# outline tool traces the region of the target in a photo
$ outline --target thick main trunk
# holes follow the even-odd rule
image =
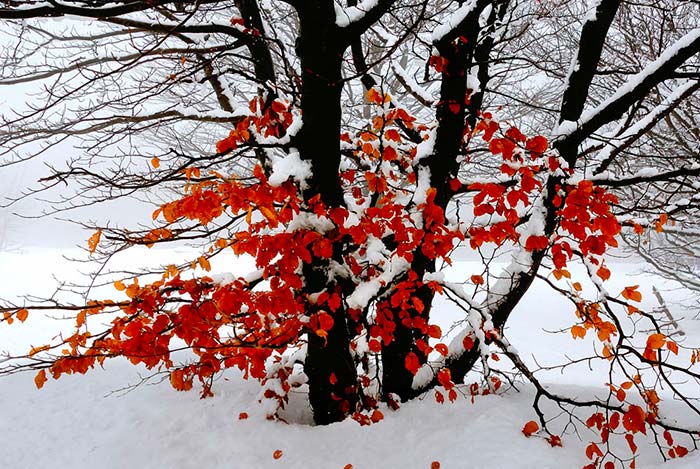
[[[328,1],[304,2],[299,8],[301,32],[297,44],[297,50],[302,70],[301,103],[303,126],[295,140],[302,159],[311,162],[312,176],[303,195],[307,201],[317,196],[330,208],[344,205],[343,194],[338,172],[340,162],[341,94],[343,84],[341,72],[343,47],[339,44],[333,2]],[[316,424],[328,424],[342,420],[355,410],[358,400],[357,372],[349,345],[350,338],[345,311],[341,309],[333,314],[334,322],[326,337],[319,336],[313,331],[309,332],[305,372],[308,378],[310,402]],[[316,293],[334,286],[329,284],[327,272],[329,260],[314,258],[311,263],[304,266],[305,294]]]

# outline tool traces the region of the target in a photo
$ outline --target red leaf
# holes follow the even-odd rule
[[[533,434],[539,430],[539,426],[537,422],[533,421],[528,421],[524,426],[522,430],[522,432],[526,437],[530,437]]]
[[[541,153],[545,152],[548,146],[548,142],[546,138],[542,136],[536,136],[527,140],[526,145],[526,149],[532,152],[541,154]]]
[[[668,430],[666,430],[663,432],[663,436],[669,446],[672,446],[674,442],[671,434]]]
[[[587,457],[592,460],[594,455],[599,456],[597,457],[602,457],[603,455],[602,451],[599,448],[596,443],[590,443],[587,447],[585,451]]]
[[[442,337],[442,333],[440,327],[436,325],[429,325],[428,328],[428,336],[432,338],[439,339]]]
[[[280,459],[283,455],[283,454],[282,450],[278,449],[273,452],[273,458],[276,460]]]
[[[454,387],[454,383],[452,383],[451,378],[451,373],[449,369],[445,368],[439,371],[437,376],[439,381],[440,385],[447,389]]]
[[[464,349],[468,351],[472,349],[474,345],[474,341],[470,336],[466,336],[463,340],[463,345]]]
[[[274,100],[276,101],[273,101],[271,106],[274,112],[278,114],[282,113],[282,112],[286,111],[287,107],[286,105],[278,100]]]
[[[445,399],[444,400],[444,395],[439,391],[436,390],[435,393],[435,398],[437,403],[442,404],[444,403]]]
[[[641,432],[646,435],[646,412],[640,407],[635,405],[631,405],[628,410],[623,417],[623,425],[626,430],[634,433]]]
[[[405,368],[415,376],[420,367],[420,363],[417,355],[413,352],[409,352],[405,358]]]
[[[324,312],[322,312],[318,314],[318,316],[319,328],[325,331],[329,331],[333,326],[334,324],[334,320],[332,316]]]
[[[681,458],[687,455],[689,451],[688,450],[688,449],[682,446],[679,445],[675,447],[675,450],[678,457]]]
[[[372,413],[370,418],[373,423],[376,423],[380,421],[384,418],[384,416],[382,412],[376,409],[372,412]]]
[[[526,240],[525,249],[529,251],[542,250],[547,248],[549,244],[549,239],[545,236],[531,236]]]

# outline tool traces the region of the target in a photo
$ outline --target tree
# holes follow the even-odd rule
[[[168,188],[181,195],[157,204],[154,228],[136,232],[101,226],[89,240],[90,252],[108,254],[132,245],[199,240],[209,248],[191,266],[169,267],[157,281],[142,284],[136,279],[114,283],[128,298],[122,301],[101,300],[63,307],[77,311],[76,334],[12,360],[3,371],[38,370],[37,385],[66,373],[83,372],[116,355],[167,374],[176,390],[189,390],[197,377],[204,397],[210,394],[213,377],[223,368],[237,367],[263,382],[266,398],[285,404],[297,363],[302,363],[315,421],[322,425],[351,416],[364,424],[381,419],[379,401],[394,407],[434,389],[437,400],[456,399],[458,391],[476,394],[495,392],[502,384],[490,365],[497,350],[537,389],[535,407],[540,423],[529,422],[523,430],[528,437],[541,426],[552,446],[560,443],[540,404],[544,398],[571,414],[578,408],[596,408],[585,424],[600,431],[600,443],[607,444],[610,434],[626,435],[631,455],[604,453],[594,441],[586,452],[594,467],[634,462],[636,432],[663,432],[657,444],[673,457],[688,452],[669,432],[695,444],[697,433],[662,419],[656,385],[662,381],[698,415],[697,404],[674,384],[677,376],[698,384],[697,354],[663,335],[656,316],[637,307],[642,295],[631,285],[615,296],[603,287],[610,275],[604,256],[625,231],[640,233],[652,224],[662,230],[668,221],[668,204],[695,186],[700,169],[691,155],[673,154],[677,167],[646,162],[647,145],[663,145],[668,133],[655,127],[696,93],[700,29],[693,22],[697,2],[624,3],[619,0],[553,2],[352,0],[210,1],[183,3],[157,0],[149,2],[9,2],[0,12],[20,38],[5,51],[4,84],[52,80],[44,100],[6,123],[0,140],[17,162],[22,145],[41,138],[49,145],[68,136],[87,136],[88,156],[105,162],[104,170],[77,157],[44,181],[50,186],[77,180],[83,199],[67,198],[68,206]],[[538,276],[570,300],[580,320],[568,330],[574,338],[594,337],[601,349],[587,360],[606,363],[615,379],[606,398],[586,402],[550,392],[508,343],[503,331],[511,313]],[[260,270],[242,278],[215,279],[190,272],[209,268],[209,259],[228,249],[254,257]],[[481,255],[484,269],[466,274],[464,284],[447,283],[439,272],[458,245]],[[456,333],[448,334],[431,322],[434,295],[444,295],[465,313]],[[627,37],[642,18],[655,19],[646,30],[654,46],[639,57]],[[598,294],[587,299],[566,268],[577,261],[585,265]],[[87,31],[38,23],[36,17],[96,18]],[[549,97],[530,101],[526,84],[539,78],[550,87]],[[547,38],[562,38],[574,55],[565,58],[560,47],[548,62]],[[6,305],[4,321],[21,320],[34,305]],[[171,355],[182,348],[192,352],[192,362],[178,366]],[[462,387],[467,372],[480,369],[483,381]],[[106,330],[95,331],[93,317],[113,317]],[[54,54],[37,69],[35,56],[48,47]],[[615,68],[624,54],[639,58],[632,66]],[[673,218],[685,217],[691,206],[676,205]],[[568,23],[565,16],[584,12],[582,24]],[[507,269],[497,270],[494,259],[510,258]],[[74,60],[79,50],[99,51]]]

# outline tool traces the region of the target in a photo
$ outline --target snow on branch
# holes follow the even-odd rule
[[[631,104],[644,96],[649,90],[668,77],[686,60],[700,51],[700,28],[695,28],[688,33],[667,49],[655,60],[650,63],[640,72],[633,76],[613,94],[594,108],[584,112],[576,123],[566,119],[553,131],[553,138],[560,141],[567,140],[572,141],[581,140],[590,135],[602,126],[620,117]]]
[[[595,169],[594,174],[599,174],[605,170],[614,159],[616,155],[630,146],[673,110],[677,105],[683,101],[700,87],[700,82],[696,81],[690,81],[677,88],[669,95],[654,109],[636,123],[617,136],[613,137],[607,145],[598,153],[597,158],[601,162],[599,167]]]
[[[596,185],[612,187],[620,187],[629,186],[635,184],[659,181],[665,181],[673,178],[687,176],[696,176],[700,175],[700,165],[694,163],[693,165],[667,171],[660,171],[654,168],[645,168],[627,176],[622,178],[618,176],[605,173],[589,178],[595,181]]]
[[[355,6],[344,8],[334,1],[334,5],[336,13],[336,25],[340,27],[346,27],[364,17],[367,12],[378,5],[379,0],[363,0]]]
[[[475,21],[484,9],[490,2],[487,0],[470,0],[464,3],[455,11],[440,25],[433,31],[432,41],[435,45],[448,43],[459,36],[463,34],[466,28]]]

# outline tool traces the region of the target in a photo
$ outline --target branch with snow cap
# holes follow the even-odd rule
[[[689,58],[700,52],[700,28],[695,28],[667,48],[663,52],[657,59],[646,65],[642,71],[633,76],[613,94],[593,109],[583,112],[579,118],[575,121],[564,119],[552,133],[557,145],[582,141],[604,125],[617,119],[635,102],[644,97],[654,86],[668,78]]]

